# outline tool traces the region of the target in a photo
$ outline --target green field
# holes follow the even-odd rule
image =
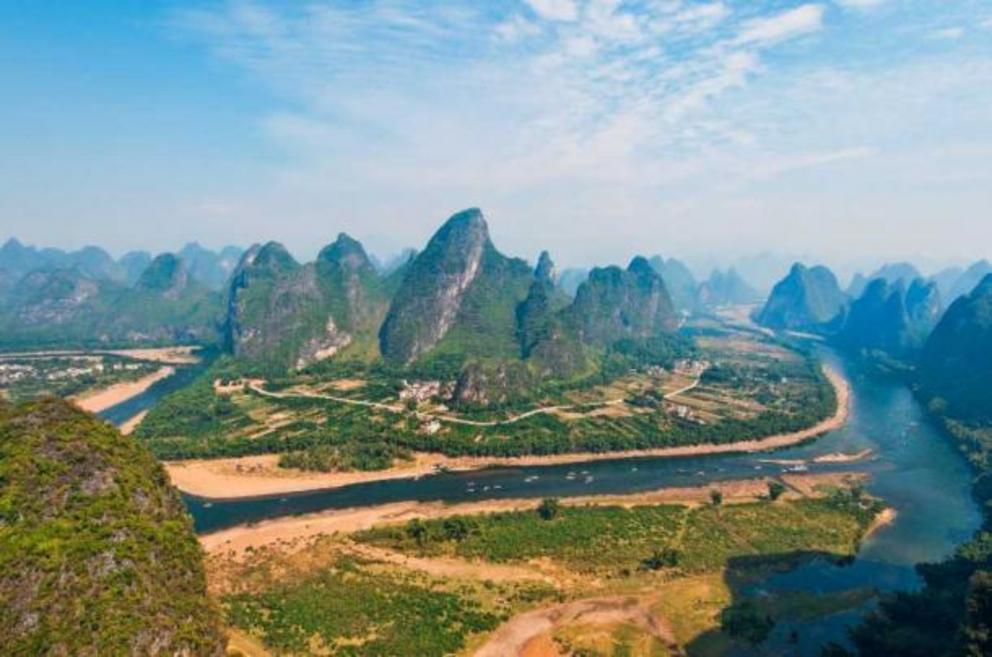
[[[869,590],[844,591],[824,599],[789,595],[756,599],[739,597],[738,584],[770,569],[786,568],[815,555],[840,560],[851,556],[881,505],[845,488],[823,498],[688,508],[671,505],[623,507],[559,506],[544,514],[535,510],[452,517],[376,527],[347,537],[325,537],[300,554],[260,551],[225,575],[235,590],[223,597],[229,623],[280,654],[377,655],[470,655],[495,628],[520,612],[602,595],[636,596],[669,624],[680,643],[693,646],[692,654],[722,654],[737,642],[719,629],[722,621],[729,631],[749,633],[762,628],[753,615],[783,619],[827,615],[863,604],[875,594]],[[625,624],[587,625],[580,622],[555,628],[554,642],[589,654],[665,655],[666,648],[640,628]],[[444,563],[470,563],[482,569],[475,576],[439,577],[358,556],[363,545]],[[511,564],[520,569],[552,574],[553,582],[493,581],[485,566],[490,563]]]
[[[860,537],[879,509],[875,503],[838,492],[831,497],[784,503],[755,503],[689,508],[681,506],[589,507],[562,507],[555,519],[545,520],[536,512],[521,511],[411,523],[405,526],[385,526],[356,534],[356,540],[416,555],[447,555],[498,562],[519,562],[544,556],[574,571],[604,574],[628,573],[646,567],[653,555],[667,551],[674,566],[685,573],[699,573],[723,568],[736,558],[769,555],[775,559],[791,560],[802,553],[822,553],[845,556],[855,553]]]
[[[381,573],[351,558],[344,558],[302,580],[283,583],[257,594],[245,593],[227,596],[224,601],[230,623],[252,633],[281,654],[308,654],[319,645],[329,655],[346,656],[387,657],[396,655],[441,656],[462,650],[469,635],[494,629],[501,619],[470,597],[435,587],[428,579],[411,574]]]

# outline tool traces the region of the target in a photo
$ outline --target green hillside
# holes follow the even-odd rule
[[[180,499],[168,483],[164,471],[146,450],[104,423],[62,401],[48,400],[16,406],[0,405],[0,631],[6,655],[221,655],[225,651],[218,612],[207,598],[201,550]]]

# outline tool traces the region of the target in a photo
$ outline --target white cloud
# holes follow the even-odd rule
[[[524,0],[539,17],[551,20],[560,21],[574,21],[578,16],[578,10],[574,0]]]
[[[880,6],[888,0],[836,0],[840,6],[846,9],[863,10],[872,9]]]
[[[756,18],[746,23],[737,40],[738,43],[746,44],[751,43],[773,43],[819,30],[822,26],[824,6],[816,4],[806,4],[770,17]]]
[[[513,17],[497,25],[494,29],[495,34],[501,39],[506,41],[513,42],[529,37],[533,37],[541,34],[541,28],[535,23],[519,15],[514,15]]]
[[[471,0],[424,4],[423,0],[371,0],[359,4],[320,0],[293,7],[240,0],[221,10],[187,16],[186,27],[202,35],[215,53],[258,76],[283,103],[260,120],[266,138],[287,155],[275,168],[272,205],[284,204],[282,215],[316,217],[334,207],[349,216],[373,217],[377,231],[391,238],[390,248],[418,242],[449,209],[475,204],[490,208],[524,231],[534,228],[537,241],[559,233],[545,218],[576,217],[576,241],[599,245],[595,235],[582,231],[582,219],[616,221],[619,233],[644,227],[630,217],[685,218],[702,206],[718,213],[726,193],[745,193],[786,176],[815,178],[829,164],[830,180],[869,166],[882,171],[891,146],[912,135],[949,132],[944,116],[961,120],[962,108],[977,105],[972,91],[992,79],[988,68],[950,66],[895,76],[892,58],[857,60],[855,72],[828,69],[834,59],[817,48],[819,39],[789,58],[788,71],[771,54],[786,40],[816,32],[839,14],[816,2],[773,13],[755,3],[583,0],[532,12],[493,13]],[[916,33],[963,20],[945,14],[935,24],[912,23]],[[395,208],[423,220],[413,235],[407,219],[396,217]],[[951,56],[950,49],[929,48],[911,56]],[[825,30],[821,40],[868,38]]]
[[[933,31],[930,35],[932,38],[938,40],[956,40],[964,36],[964,29],[960,27],[949,27]]]

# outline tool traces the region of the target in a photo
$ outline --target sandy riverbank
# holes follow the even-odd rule
[[[250,525],[243,525],[200,536],[200,541],[207,553],[237,555],[250,548],[275,547],[290,551],[303,547],[309,540],[322,535],[360,531],[376,525],[404,523],[415,518],[432,519],[458,515],[534,509],[540,504],[540,499],[518,498],[453,504],[407,501],[374,506],[330,510],[309,515],[283,517]],[[768,478],[720,482],[696,487],[674,487],[627,495],[599,495],[562,498],[560,503],[571,506],[592,505],[628,506],[662,504],[700,505],[709,502],[711,491],[720,490],[725,504],[752,502],[764,498],[768,492]],[[782,478],[788,489],[782,499],[819,496],[826,488],[862,483],[867,475],[853,473],[788,474]]]
[[[164,366],[153,373],[134,381],[118,383],[102,389],[86,393],[70,399],[83,410],[95,413],[103,411],[127,400],[144,392],[157,382],[175,374],[175,368],[171,366]]]
[[[130,435],[143,420],[147,416],[148,412],[147,409],[132,417],[119,426],[119,430],[124,435]]]
[[[607,453],[584,453],[503,458],[471,457],[447,457],[437,454],[418,454],[413,460],[388,469],[370,472],[318,473],[278,468],[278,457],[270,455],[223,459],[168,462],[165,466],[175,486],[186,493],[209,499],[232,499],[327,489],[364,482],[420,477],[431,474],[441,467],[453,470],[466,471],[496,466],[513,467],[580,463],[594,461],[644,457],[671,457],[765,451],[794,445],[842,427],[850,413],[850,388],[848,382],[836,371],[825,367],[825,374],[837,393],[838,405],[834,415],[805,430],[756,440],[717,445],[709,444]]]

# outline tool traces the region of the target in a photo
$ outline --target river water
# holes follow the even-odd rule
[[[233,501],[213,501],[183,496],[199,532],[204,533],[244,523],[323,510],[410,500],[455,502],[485,499],[631,493],[664,487],[699,485],[717,481],[777,474],[782,469],[767,459],[809,459],[829,453],[873,450],[870,458],[852,464],[809,463],[810,472],[864,471],[872,476],[866,488],[896,510],[897,518],[864,542],[853,564],[843,567],[824,561],[814,561],[746,586],[745,595],[777,591],[827,592],[862,587],[884,590],[909,590],[920,586],[913,567],[918,562],[942,559],[971,535],[980,523],[979,510],[969,494],[969,468],[946,436],[931,422],[905,385],[867,372],[863,367],[825,350],[822,356],[851,381],[852,414],[845,427],[804,445],[764,454],[716,455],[698,457],[623,459],[582,464],[488,469],[483,471],[441,473],[416,480],[398,480],[358,484],[331,490]],[[866,608],[794,624],[779,623],[768,641],[753,654],[816,655],[827,640],[844,640],[845,628],[855,622]],[[169,380],[155,393],[150,390],[142,404],[150,405],[164,390],[175,389],[182,381]],[[799,637],[798,645],[790,635],[794,629]]]

